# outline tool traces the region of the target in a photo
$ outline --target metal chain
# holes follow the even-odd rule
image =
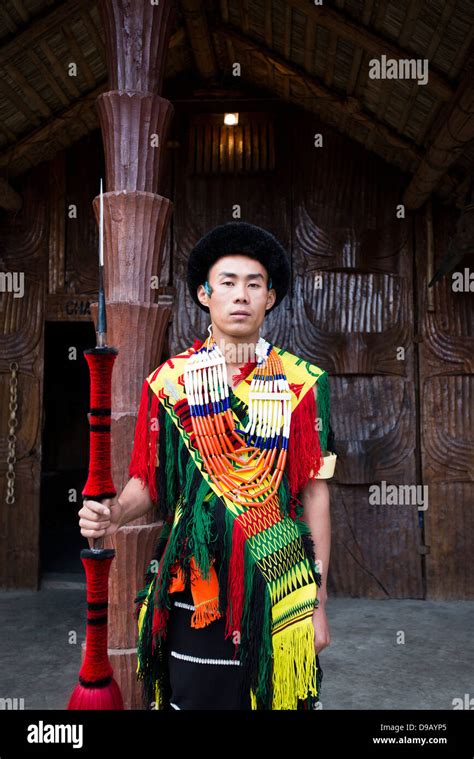
[[[9,409],[10,413],[9,420],[8,449],[7,463],[8,467],[7,475],[7,487],[6,504],[13,504],[15,501],[14,489],[15,483],[15,475],[14,466],[16,462],[16,430],[18,423],[17,414],[16,414],[18,406],[17,399],[17,388],[18,384],[17,373],[19,367],[17,361],[10,364],[11,375],[10,382],[10,394]]]

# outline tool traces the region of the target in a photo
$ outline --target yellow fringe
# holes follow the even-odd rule
[[[217,597],[201,603],[197,605],[191,619],[191,627],[198,628],[202,628],[208,625],[215,620],[221,618],[221,615],[218,609],[218,597]]]
[[[140,636],[141,630],[143,623],[143,619],[146,612],[147,606],[148,596],[147,596],[144,601],[140,609],[139,615],[138,618],[138,637]],[[137,666],[136,673],[137,675],[140,671],[140,663],[138,659],[138,664]]]
[[[158,680],[155,680],[155,705],[156,703],[155,709],[161,709],[162,705],[162,694],[160,690]]]
[[[251,708],[252,710],[256,710],[257,708],[257,703],[256,696],[253,690],[251,688],[250,692],[251,704]]]
[[[273,685],[272,710],[297,710],[298,699],[305,699],[310,695],[317,696],[316,679],[317,668],[316,663],[316,654],[314,646],[314,628],[311,616],[293,625],[289,626],[273,636]]]
[[[146,596],[144,600],[140,609],[137,621],[138,633],[138,640],[139,640],[143,624],[144,617],[148,606],[148,601],[151,594],[153,590],[154,583],[151,583]],[[138,665],[136,671],[137,675],[140,671],[140,665],[138,661]]]

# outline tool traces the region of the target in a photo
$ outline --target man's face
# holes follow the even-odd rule
[[[261,263],[243,254],[234,254],[221,257],[209,270],[208,281],[213,291],[209,297],[201,284],[196,292],[201,303],[209,307],[211,319],[220,331],[230,336],[241,338],[255,334],[263,323],[266,311],[276,301],[276,293],[274,289],[268,290],[268,272]]]

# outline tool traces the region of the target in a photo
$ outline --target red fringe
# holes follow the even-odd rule
[[[151,498],[155,504],[157,500],[156,478],[155,474],[157,442],[159,430],[157,421],[158,397],[154,394],[150,405],[149,399],[150,391],[148,382],[145,378],[142,386],[141,399],[135,429],[133,450],[129,468],[129,477],[139,478],[143,484],[148,486]],[[154,418],[157,422],[153,425],[156,429],[150,429]],[[148,415],[150,406],[150,420]]]
[[[151,499],[155,504],[157,501],[156,472],[156,462],[157,442],[159,429],[158,418],[158,408],[159,400],[156,394],[153,393],[150,412],[150,428],[152,427],[155,429],[150,429],[150,447],[148,465],[148,485]]]
[[[228,597],[226,623],[225,638],[231,636],[237,631],[241,632],[241,622],[243,610],[244,598],[244,551],[246,538],[237,517],[234,521],[232,537],[232,546],[228,572]]]
[[[153,612],[152,633],[152,653],[154,653],[156,646],[156,637],[158,636],[164,639],[166,638],[167,628],[169,613],[169,609],[165,608],[159,608],[155,607]]]
[[[84,687],[80,684],[77,685],[70,698],[67,708],[69,710],[92,710],[96,711],[111,710],[124,710],[124,706],[121,691],[116,681],[113,679],[107,686],[99,688],[94,688]]]
[[[291,420],[286,469],[291,496],[296,497],[297,493],[308,483],[310,471],[314,468],[314,475],[318,472],[321,465],[321,454],[318,430],[316,428],[317,410],[313,386],[307,392],[292,414]]]

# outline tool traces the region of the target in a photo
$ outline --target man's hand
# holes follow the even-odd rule
[[[79,524],[81,528],[81,534],[85,537],[91,539],[96,539],[102,536],[108,536],[114,534],[120,526],[120,521],[122,514],[122,507],[118,500],[117,495],[113,498],[109,499],[104,499],[103,503],[92,500],[84,500],[82,507],[78,512],[79,518]]]
[[[314,610],[312,619],[315,635],[315,649],[317,655],[325,648],[330,645],[331,640],[328,622],[324,603],[320,603],[320,605]]]

